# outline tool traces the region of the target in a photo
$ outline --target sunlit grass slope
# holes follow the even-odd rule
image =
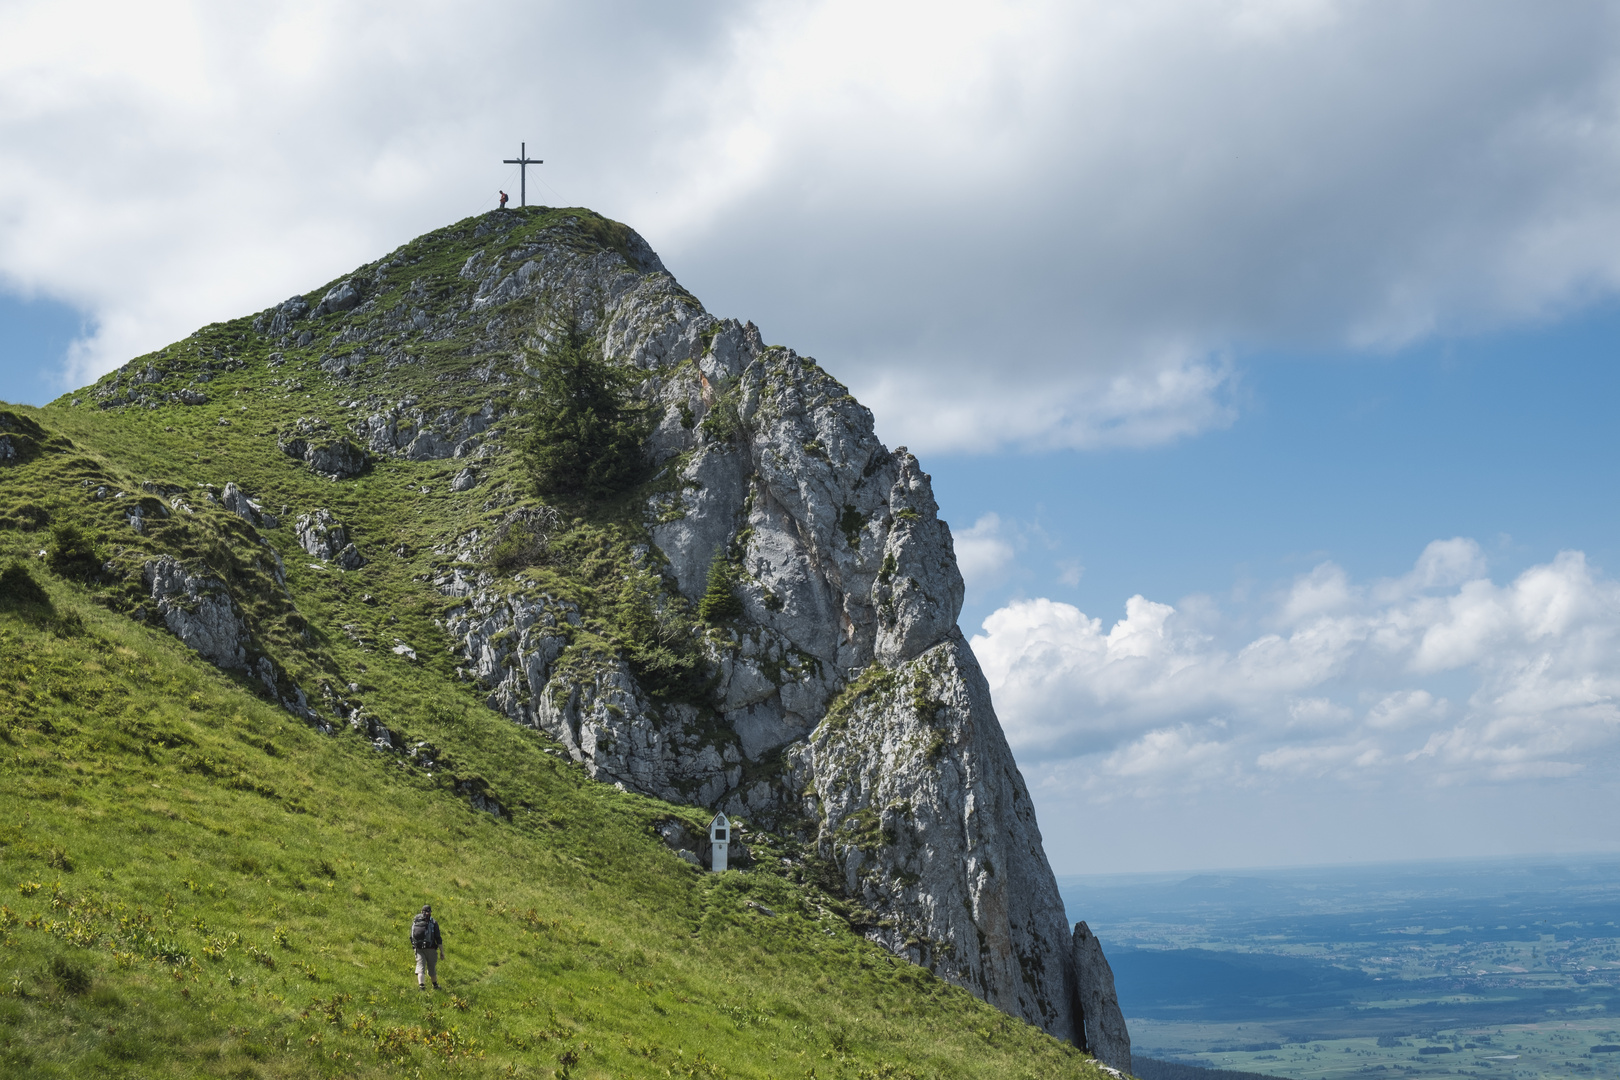
[[[652,834],[655,821],[700,815],[596,784],[547,750],[551,744],[425,679],[418,687],[424,728],[462,768],[491,779],[512,811],[501,819],[473,809],[445,777],[407,766],[353,734],[323,735],[199,661],[174,639],[89,603],[87,594],[35,570],[53,606],[0,606],[0,1076],[345,1076],[1054,1077],[1096,1075],[1090,1059],[855,937],[815,888],[795,882],[766,844],[755,872],[703,875],[676,859]],[[406,936],[410,913],[432,901],[448,939],[440,994],[416,990]]]

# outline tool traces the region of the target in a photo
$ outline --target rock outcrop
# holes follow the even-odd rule
[[[350,478],[364,471],[369,461],[365,451],[346,438],[334,434],[325,422],[316,418],[305,418],[295,424],[291,433],[278,439],[278,448],[289,456],[302,461],[311,472],[335,481]]]
[[[246,496],[234,482],[227,482],[219,502],[228,510],[236,514],[255,527],[275,528],[277,523],[274,517],[265,513],[260,503]]]
[[[348,535],[346,527],[337,521],[327,508],[319,508],[298,518],[293,528],[300,546],[311,556],[336,563],[345,570],[355,570],[365,565],[366,561]]]
[[[189,647],[219,667],[230,669],[242,669],[248,666],[247,647],[250,639],[246,625],[225,583],[209,573],[189,571],[174,557],[166,555],[144,563],[143,584],[148,588],[160,615],[171,632]]]
[[[1066,1039],[1078,1036],[1068,983],[1069,943],[1062,902],[1042,849],[1034,809],[991,706],[988,686],[965,640],[953,627],[944,640],[892,666],[875,664],[855,682],[805,743],[790,751],[792,783],[805,792],[805,814],[818,822],[816,841],[821,855],[837,869],[847,893],[881,916],[868,936],[1003,1009]]]
[[[1084,921],[1075,924],[1072,941],[1073,994],[1080,1024],[1077,1043],[1099,1060],[1127,1074],[1132,1070],[1130,1038],[1117,999],[1111,968],[1097,939]]]
[[[488,430],[495,417],[494,406],[487,404],[466,414],[454,409],[426,410],[420,408],[416,399],[410,397],[367,417],[357,426],[357,434],[373,454],[396,456],[416,461],[467,457],[480,446],[479,436]]]
[[[37,455],[43,431],[36,422],[18,413],[8,410],[0,410],[0,466],[19,465]]]
[[[254,323],[255,331],[274,337],[284,335],[298,321],[309,315],[310,307],[302,296],[294,296],[258,318]]]
[[[331,728],[310,706],[305,692],[289,680],[270,657],[257,651],[248,623],[225,582],[206,568],[191,569],[171,555],[163,555],[142,564],[142,585],[148,590],[165,625],[182,642],[219,668],[245,672],[259,680],[273,699],[289,711],[323,729]]]

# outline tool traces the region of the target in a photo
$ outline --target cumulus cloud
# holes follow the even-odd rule
[[[1386,348],[1424,337],[1546,317],[1612,293],[1620,279],[1620,107],[1615,4],[1536,6],[1466,0],[1396,5],[1338,0],[1241,0],[969,4],[882,0],[687,5],[486,1],[457,5],[287,0],[250,6],[19,2],[0,8],[1,286],[72,302],[99,328],[74,355],[78,380],[212,320],[257,309],[319,284],[425,230],[490,206],[520,139],[548,163],[531,176],[531,199],[593,206],[642,230],[681,279],[719,313],[756,319],[769,338],[815,353],[877,410],[885,436],[918,449],[1155,444],[1232,423],[1239,356],[1251,348]]]
[[[1204,610],[1192,621],[1169,605],[1133,596],[1111,627],[1071,606],[1046,599],[1015,601],[992,614],[972,642],[990,681],[999,712],[1020,760],[1045,763],[1084,759],[1091,783],[1127,782],[1146,789],[1214,783],[1253,784],[1270,774],[1331,776],[1346,780],[1397,773],[1430,784],[1567,776],[1620,751],[1620,582],[1594,573],[1580,552],[1565,552],[1499,586],[1484,575],[1484,557],[1472,540],[1454,539],[1430,543],[1409,575],[1358,584],[1329,562],[1298,578],[1274,606],[1271,631],[1246,638]]]
[[[953,539],[957,563],[968,589],[979,590],[990,588],[1003,582],[1016,557],[1015,548],[999,515],[993,512],[982,515],[970,528],[954,532]]]

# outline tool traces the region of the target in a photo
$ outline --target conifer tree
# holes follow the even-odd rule
[[[614,494],[633,484],[642,471],[641,445],[645,435],[644,411],[628,403],[628,378],[604,361],[575,321],[559,326],[553,340],[538,358],[534,393],[529,411],[530,435],[522,450],[539,495],[595,499]]]
[[[75,524],[64,523],[53,527],[47,563],[52,570],[61,576],[85,580],[92,578],[99,573],[102,565],[102,556],[92,538],[83,533]]]
[[[715,623],[743,615],[743,606],[733,591],[733,571],[722,551],[717,551],[709,569],[705,593],[700,599],[698,607],[699,616],[706,622]]]

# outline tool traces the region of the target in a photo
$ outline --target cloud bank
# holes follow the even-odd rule
[[[964,4],[873,2],[662,4],[271,2],[244,8],[171,1],[146,5],[9,3],[0,12],[0,288],[73,302],[98,326],[73,354],[73,383],[214,320],[258,309],[327,280],[427,229],[491,206],[520,139],[545,160],[530,199],[593,206],[642,230],[681,279],[719,313],[755,319],[771,339],[814,353],[876,410],[886,437],[919,450],[1160,444],[1233,422],[1239,358],[1248,350],[1377,349],[1557,315],[1615,292],[1620,276],[1620,77],[1617,5],[1249,0]]]
[[[1593,572],[1580,552],[1565,552],[1500,586],[1489,579],[1479,546],[1461,538],[1431,543],[1405,577],[1356,584],[1332,563],[1323,563],[1276,598],[1264,633],[1246,634],[1207,598],[1195,597],[1178,608],[1134,595],[1123,617],[1108,627],[1068,604],[1041,599],[1013,602],[992,614],[972,642],[989,678],[999,713],[1020,760],[1039,763],[1045,775],[1101,799],[1248,787],[1263,790],[1296,780],[1370,790],[1385,785],[1431,788],[1571,777],[1614,760],[1620,747],[1620,674],[1613,663],[1620,643],[1620,582]]]

